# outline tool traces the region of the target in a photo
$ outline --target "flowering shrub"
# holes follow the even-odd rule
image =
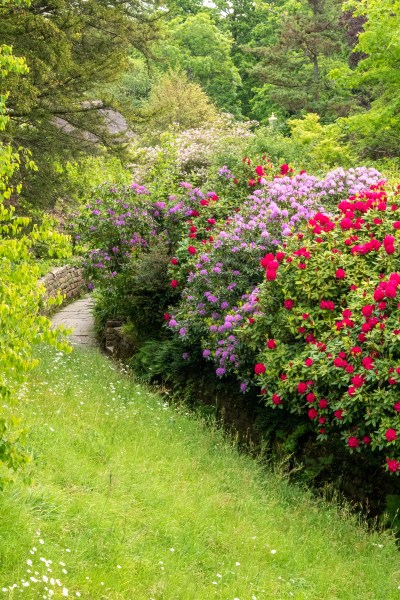
[[[329,174],[322,181],[305,173],[294,175],[289,166],[285,164],[276,169],[268,163],[252,167],[257,188],[232,216],[222,223],[211,219],[215,232],[210,243],[205,245],[199,240],[196,226],[188,228],[189,238],[181,242],[170,268],[172,284],[184,281],[189,270],[178,308],[169,310],[167,322],[172,331],[178,334],[185,345],[201,344],[204,358],[215,361],[216,376],[221,377],[228,372],[235,372],[241,379],[241,391],[246,391],[249,381],[246,366],[254,353],[248,345],[240,343],[235,330],[246,322],[252,323],[259,310],[257,285],[264,279],[259,263],[264,254],[278,245],[281,240],[291,235],[293,231],[318,211],[323,211],[323,201],[327,196],[339,198],[342,191],[363,189],[366,181],[378,181],[378,171],[361,168],[347,172],[339,169]],[[267,276],[270,281],[276,278],[276,270],[284,254],[278,252],[277,260],[268,265]],[[230,182],[232,178],[225,166],[221,171],[221,176]],[[235,185],[248,186],[248,175]],[[271,180],[266,180],[267,168],[272,175]],[[245,168],[249,168],[250,159],[245,159]]]
[[[162,136],[161,145],[137,148],[135,155],[135,163],[132,167],[132,175],[135,180],[144,182],[150,185],[154,182],[152,174],[158,163],[167,159],[172,154],[174,169],[178,178],[183,179],[189,178],[193,183],[200,184],[205,182],[209,174],[210,167],[214,164],[220,154],[236,155],[239,147],[254,136],[251,130],[257,122],[252,121],[236,122],[231,115],[222,114],[211,124],[207,124],[201,127],[187,129],[177,133],[173,136],[167,135]]]
[[[331,436],[339,436],[350,450],[358,452],[368,448],[385,454],[388,471],[395,473],[400,471],[399,450],[400,422],[400,273],[399,260],[400,214],[396,196],[388,196],[381,183],[338,203],[339,213],[334,218],[317,213],[298,234],[288,238],[281,253],[266,255],[262,261],[267,275],[258,292],[258,314],[254,324],[242,331],[242,342],[260,348],[253,371],[267,405],[307,416],[320,441]],[[275,272],[275,278],[267,277],[272,268]]]

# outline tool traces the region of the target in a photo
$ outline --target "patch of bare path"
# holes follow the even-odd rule
[[[73,330],[72,334],[68,336],[70,341],[73,345],[77,345],[85,347],[93,347],[97,345],[94,329],[94,320],[92,311],[94,303],[91,297],[86,297],[70,304],[55,314],[51,319],[53,326],[63,325]]]

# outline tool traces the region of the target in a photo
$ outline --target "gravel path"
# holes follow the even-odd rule
[[[94,329],[94,320],[92,310],[94,303],[91,297],[86,297],[70,304],[55,314],[52,318],[52,322],[53,326],[64,325],[69,328],[73,328],[73,332],[69,337],[70,342],[75,345],[90,347],[97,346]]]

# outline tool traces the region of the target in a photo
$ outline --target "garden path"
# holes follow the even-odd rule
[[[85,297],[68,305],[55,314],[52,318],[52,322],[53,326],[63,325],[73,330],[73,332],[69,337],[70,342],[74,345],[93,347],[97,345],[94,328],[94,319],[92,311],[94,303],[92,297]]]

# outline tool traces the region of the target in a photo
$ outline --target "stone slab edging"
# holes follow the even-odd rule
[[[65,265],[53,269],[43,277],[39,279],[39,283],[45,287],[46,291],[44,295],[44,301],[57,296],[58,292],[65,297],[64,302],[68,302],[81,296],[82,292],[86,290],[86,284],[83,275],[83,268],[78,266],[70,265]]]

